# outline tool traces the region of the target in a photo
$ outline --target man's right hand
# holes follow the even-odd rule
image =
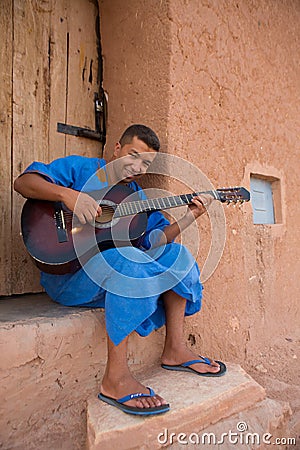
[[[92,223],[96,217],[101,215],[102,211],[101,208],[95,199],[89,195],[85,193],[76,191],[69,188],[63,193],[63,202],[69,210],[70,209],[77,216],[79,221],[83,224],[87,222]]]
[[[70,210],[78,217],[79,221],[83,224],[87,222],[93,222],[97,216],[101,215],[102,211],[101,208],[94,198],[85,193],[81,192],[49,182],[42,175],[35,173],[26,173],[16,179],[14,185],[15,190],[25,197],[35,199],[51,201],[62,201],[66,206]]]

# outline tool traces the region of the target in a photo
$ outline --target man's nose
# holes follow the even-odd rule
[[[134,172],[137,173],[142,173],[146,171],[145,167],[144,169],[143,161],[139,160],[137,160],[133,165]]]

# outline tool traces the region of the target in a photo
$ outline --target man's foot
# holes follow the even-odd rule
[[[137,393],[133,393],[125,396],[116,400],[111,397],[105,396],[102,392],[98,396],[99,399],[108,404],[114,406],[119,409],[126,413],[130,414],[143,416],[150,415],[156,415],[166,413],[170,408],[168,404],[153,407],[141,408],[126,405],[126,401],[127,402],[134,398],[154,398],[156,395],[152,388],[148,387],[149,394]]]
[[[182,370],[186,371],[195,372],[200,375],[207,376],[216,376],[226,373],[226,368],[225,364],[219,361],[215,361],[208,358],[203,357],[194,353],[185,346],[172,351],[165,348],[164,352],[162,356],[162,367],[171,370]]]
[[[115,400],[121,400],[125,397],[132,394],[145,394],[145,397],[136,395],[131,399],[122,402],[122,404],[130,407],[142,409],[157,408],[167,405],[167,402],[160,396],[149,390],[149,388],[143,385],[136,380],[129,374],[120,378],[115,376],[109,378],[106,374],[103,379],[101,387],[101,394],[105,397]],[[163,408],[164,412],[167,408]]]

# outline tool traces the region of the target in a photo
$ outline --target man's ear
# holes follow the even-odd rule
[[[119,157],[121,148],[121,145],[118,141],[115,145],[115,147],[114,151],[113,156],[118,157]]]

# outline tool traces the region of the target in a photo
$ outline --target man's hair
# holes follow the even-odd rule
[[[144,125],[139,124],[135,124],[128,127],[121,136],[120,141],[121,147],[132,142],[133,138],[136,137],[140,140],[144,142],[148,147],[158,152],[160,148],[160,142],[158,137],[154,131],[150,128]]]

